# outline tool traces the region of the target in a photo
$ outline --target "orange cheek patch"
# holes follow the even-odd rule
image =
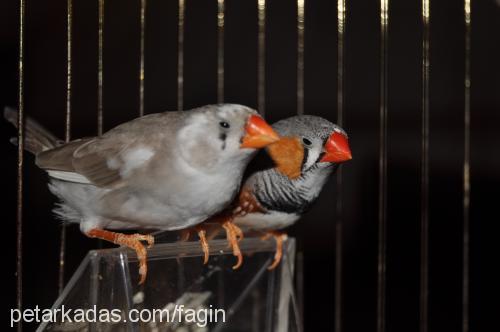
[[[275,163],[278,171],[291,179],[297,179],[301,174],[301,168],[304,156],[304,149],[298,137],[282,137],[280,140],[272,144],[267,147],[267,152]]]

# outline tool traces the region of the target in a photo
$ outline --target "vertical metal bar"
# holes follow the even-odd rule
[[[337,124],[342,127],[343,123],[343,102],[344,94],[343,89],[344,81],[343,83],[344,67],[344,39],[345,21],[346,9],[345,4],[345,0],[337,0],[337,41],[338,39],[337,46]]]
[[[297,114],[301,115],[304,114],[304,46],[305,10],[305,0],[297,0],[297,35],[298,39],[297,44]]]
[[[218,5],[217,20],[217,29],[218,27],[217,36],[217,99],[217,103],[224,103],[224,36],[225,14],[225,5],[224,0],[217,0]],[[220,308],[224,304],[225,300],[224,293],[224,275],[221,271],[217,276],[219,294],[218,298]]]
[[[65,141],[69,142],[71,138],[71,108],[72,86],[72,36],[73,14],[73,0],[67,0],[67,84],[66,99],[65,134]]]
[[[429,57],[430,31],[430,0],[423,0],[422,5],[423,38],[422,71],[422,128],[421,191],[421,222],[420,277],[420,332],[427,332],[428,328],[428,295],[429,243],[429,147],[429,79],[430,61]]]
[[[298,308],[301,323],[304,321],[304,310],[303,306],[304,302],[304,256],[302,251],[297,252],[296,267],[296,283],[295,281],[296,288]]]
[[[343,212],[343,199],[342,190],[343,186],[342,167],[340,166],[337,171],[337,190],[336,209],[335,232],[335,313],[335,332],[340,332],[342,329],[342,258]],[[343,112],[344,82],[343,78],[344,74],[344,41],[345,19],[346,8],[345,7],[345,0],[337,0],[337,124],[343,127]]]
[[[224,0],[217,0],[218,4],[217,23],[218,27],[218,31],[217,35],[218,39],[217,58],[217,103],[224,103],[224,21],[225,9]]]
[[[67,78],[66,101],[65,128],[65,141],[69,142],[71,138],[71,110],[72,66],[72,24],[73,4],[73,0],[67,0]],[[59,260],[58,292],[59,296],[62,292],[64,287],[65,265],[66,241],[66,237],[67,225],[63,223],[61,227],[60,241]]]
[[[379,121],[380,121],[379,140],[379,169],[378,220],[379,224],[378,235],[378,269],[377,292],[377,332],[383,332],[386,328],[386,272],[387,258],[386,254],[387,236],[387,129],[388,99],[388,39],[389,17],[389,0],[380,0],[380,98]]]
[[[183,110],[184,75],[184,28],[185,6],[185,0],[178,0],[178,45],[177,78],[177,107],[178,111]]]
[[[16,299],[17,309],[22,310],[22,303],[23,289],[22,285],[23,277],[23,206],[23,177],[24,155],[24,87],[24,38],[25,16],[25,0],[19,0],[19,55],[18,72],[19,76],[18,87],[18,106],[19,110],[18,117],[18,161],[17,184],[17,208],[16,231],[16,247],[17,251],[16,260]],[[17,326],[17,331],[22,331],[22,322],[20,321]]]
[[[98,136],[102,135],[103,131],[103,42],[104,12],[104,4],[105,0],[98,0],[99,7],[98,12],[98,117],[97,121],[98,131]]]
[[[262,116],[265,116],[265,35],[266,13],[266,0],[257,0],[258,18],[258,53],[257,84],[258,94],[257,98],[258,110]]]
[[[145,59],[144,51],[145,47],[145,32],[146,16],[145,18],[146,10],[146,0],[141,0],[140,13],[140,58],[139,81],[139,104],[140,102],[139,109],[139,116],[144,116],[144,85],[145,69],[144,71],[145,63],[144,65]]]
[[[469,332],[469,269],[470,265],[469,260],[469,243],[470,215],[469,211],[470,207],[470,122],[471,105],[470,98],[471,81],[470,68],[471,46],[471,0],[464,0],[465,31],[465,62],[464,85],[464,154],[463,177],[463,262],[462,297],[462,332]]]

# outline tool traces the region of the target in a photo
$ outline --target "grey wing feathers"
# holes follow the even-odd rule
[[[158,146],[165,137],[173,138],[175,130],[186,117],[187,112],[166,112],[147,115],[125,123],[118,126],[99,137],[78,139],[65,144],[31,118],[26,118],[25,125],[25,148],[36,155],[36,165],[49,172],[49,175],[67,181],[86,183],[90,183],[100,187],[116,186],[121,180],[120,170],[124,163],[123,155],[127,153],[127,149],[140,145],[148,147]],[[17,127],[18,115],[16,110],[9,108],[4,108],[4,116],[7,121]]]
[[[170,112],[164,113],[152,114],[144,116],[120,125],[109,131],[105,134],[86,144],[77,149],[73,155],[73,164],[76,172],[84,176],[94,184],[100,187],[107,187],[119,185],[122,178],[121,172],[125,166],[124,156],[132,149],[141,146],[150,148],[157,147],[161,144],[161,139],[172,125],[175,125],[180,118],[180,112]]]
[[[120,155],[126,150],[128,146],[133,144],[134,140],[130,138],[130,142],[118,139],[97,139],[82,146],[73,154],[73,164],[77,173],[82,174],[98,187],[108,187],[118,184],[121,179],[120,173],[120,169],[123,164],[123,160]],[[114,164],[110,164],[110,160],[114,160]]]
[[[25,149],[36,155],[37,154],[43,151],[51,149],[57,146],[61,143],[56,137],[30,117],[26,117],[25,122],[24,143]],[[17,128],[18,124],[18,112],[12,108],[6,107],[4,109],[4,117],[6,120]],[[17,139],[13,139],[13,143],[17,144]]]
[[[86,144],[93,140],[95,138],[87,138],[85,139],[81,139],[75,140],[50,150],[44,151],[38,154],[36,158],[36,165],[41,168],[47,170],[53,170],[71,172],[75,171],[73,164],[73,155],[76,150]]]
[[[108,187],[116,184],[121,180],[119,170],[119,164],[115,167],[111,168],[107,161],[112,158],[120,161],[119,155],[126,147],[124,143],[98,137],[78,140],[70,142],[57,148],[40,153],[37,157],[36,162],[37,166],[48,171],[50,176],[51,175],[64,180],[79,182],[87,181],[99,187]],[[75,173],[84,177],[84,179],[79,181],[75,180],[82,177],[74,177]]]
[[[106,188],[118,186],[122,179],[121,173],[125,163],[124,156],[132,149],[139,146],[143,146],[151,148],[159,146],[163,136],[168,135],[173,135],[174,131],[170,130],[182,117],[177,111],[169,114],[164,113],[148,115],[131,121],[118,126],[99,137],[77,140],[51,150],[46,151],[37,156],[37,165],[48,171],[50,175],[57,174],[60,178],[70,181],[82,181],[81,179],[97,186]],[[63,174],[50,171],[72,172],[72,174]],[[75,178],[74,175],[81,175]]]

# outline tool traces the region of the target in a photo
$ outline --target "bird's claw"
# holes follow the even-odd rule
[[[147,242],[147,248],[151,248],[154,244],[154,237],[150,235],[136,234],[126,235],[128,234],[121,234],[117,239],[117,244],[123,245],[135,250],[139,264],[139,275],[140,279],[138,284],[141,285],[145,282],[147,274],[147,252],[144,246],[141,241]]]
[[[144,246],[141,241],[147,242],[147,248],[153,247],[154,243],[154,238],[152,235],[134,234],[126,234],[118,233],[100,229],[91,229],[85,234],[92,238],[97,238],[111,242],[115,244],[127,247],[135,250],[139,264],[139,277],[140,275],[139,285],[144,283],[147,273],[147,252]]]
[[[147,249],[149,249],[154,245],[155,241],[154,236],[150,235],[137,234],[133,234],[139,241],[143,241],[147,242]]]
[[[195,227],[195,228],[198,234],[199,239],[202,249],[204,253],[204,258],[203,263],[205,266],[208,262],[209,258],[209,247],[208,242],[206,236],[206,231],[203,227],[199,226]]]
[[[266,240],[270,238],[271,236],[275,239],[276,243],[276,248],[275,255],[273,261],[269,267],[268,266],[268,270],[272,270],[276,268],[279,264],[282,258],[283,254],[283,243],[287,238],[287,234],[278,232],[268,232],[261,237],[262,240]]]
[[[242,254],[238,242],[243,239],[243,233],[241,229],[232,222],[232,220],[227,220],[222,225],[226,232],[226,235],[229,246],[233,250],[233,254],[237,259],[237,263],[232,267],[234,271],[239,268],[242,264],[243,260]]]

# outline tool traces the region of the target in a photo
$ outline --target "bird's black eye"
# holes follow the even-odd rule
[[[302,138],[303,143],[308,146],[310,146],[312,143],[309,139],[305,138]]]
[[[225,122],[226,121],[223,121],[219,122],[219,125],[223,128],[227,129],[231,127],[230,126],[229,123]]]

